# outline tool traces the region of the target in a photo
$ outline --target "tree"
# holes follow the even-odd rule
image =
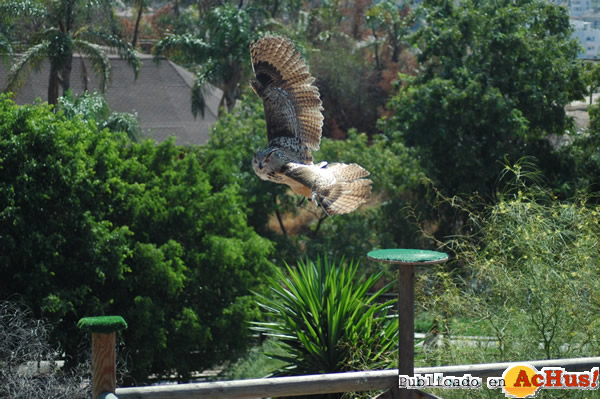
[[[551,134],[561,135],[572,125],[563,108],[572,100],[581,98],[585,91],[577,61],[578,45],[572,35],[566,8],[543,1],[533,0],[508,1],[472,0],[457,3],[443,0],[426,0],[421,10],[424,22],[414,36],[414,44],[420,47],[421,73],[414,77],[402,76],[397,95],[388,104],[393,114],[383,126],[391,135],[418,149],[431,176],[447,194],[479,192],[486,196],[493,196],[501,160],[506,156],[514,160],[524,155],[542,155],[551,151],[546,137]]]
[[[310,72],[316,79],[315,83],[319,89],[324,109],[325,125],[323,131],[325,136],[335,138],[344,138],[348,130],[354,128],[372,135],[376,130],[376,122],[379,116],[377,111],[385,107],[386,95],[379,85],[380,74],[367,63],[363,52],[358,46],[356,41],[346,35],[336,34],[318,43],[310,58]]]
[[[13,55],[14,57],[12,45],[10,41],[6,35],[5,32],[0,31],[0,58],[8,65],[12,60]]]
[[[556,159],[552,173],[547,173],[547,178],[556,194],[565,199],[584,193],[591,193],[598,192],[600,188],[600,154],[598,150],[600,146],[600,107],[597,103],[587,107],[590,119],[590,125],[588,129],[574,132],[569,136],[569,140],[559,146],[556,150]],[[598,196],[592,195],[587,199],[591,203],[598,203]]]
[[[252,0],[248,2],[250,7],[263,10],[270,18],[282,20],[288,23],[292,23],[296,21],[303,5],[301,0]]]
[[[410,26],[413,22],[413,18],[409,13],[409,9],[406,3],[399,5],[392,1],[386,0],[376,4],[366,12],[366,20],[371,29],[376,41],[378,40],[377,31],[382,30],[385,36],[387,44],[391,52],[390,58],[392,62],[398,62],[401,51],[408,36]],[[378,56],[376,47],[376,61],[379,68]]]
[[[205,103],[205,83],[210,83],[222,89],[223,93],[219,106],[220,111],[225,106],[228,112],[233,109],[235,102],[241,95],[240,83],[249,81],[250,66],[248,45],[250,41],[250,18],[245,9],[234,7],[230,5],[223,5],[210,10],[200,23],[197,33],[177,34],[171,35],[157,43],[154,51],[157,62],[161,55],[167,55],[196,69],[196,81],[192,91],[192,111],[195,115],[199,114],[204,115]]]
[[[147,0],[134,0],[133,5],[137,10],[136,20],[134,30],[133,36],[131,44],[133,48],[135,48],[137,44],[138,35],[140,23],[142,16],[144,11],[148,6]]]
[[[133,48],[123,41],[112,31],[94,28],[92,14],[100,8],[110,8],[112,1],[89,2],[81,0],[36,0],[29,3],[27,7],[17,7],[18,0],[9,0],[0,5],[0,12],[10,13],[18,17],[34,19],[39,30],[33,37],[33,43],[13,65],[7,77],[7,90],[17,90],[26,79],[31,69],[39,68],[44,59],[48,59],[50,66],[48,94],[48,104],[56,104],[59,96],[60,86],[64,95],[70,88],[73,53],[78,52],[86,56],[94,72],[100,76],[100,91],[106,91],[110,80],[110,62],[106,53],[100,45],[104,45],[117,50],[120,57],[128,61],[137,77],[141,63]]]
[[[239,185],[220,172],[201,149],[176,146],[172,140],[159,144],[149,140],[134,144],[122,133],[99,131],[95,120],[84,120],[78,116],[68,120],[63,112],[53,113],[48,106],[18,106],[3,97],[0,103],[0,273],[5,277],[0,282],[2,298],[18,293],[25,304],[57,326],[52,336],[72,363],[81,355],[77,344],[82,333],[74,327],[82,316],[120,313],[130,326],[123,334],[131,376],[126,381],[142,383],[152,374],[163,376],[175,374],[184,381],[191,373],[234,358],[246,349],[250,337],[246,322],[258,316],[258,310],[249,290],[261,291],[263,276],[270,273],[271,242],[259,236],[247,223],[247,199]]]
[[[588,89],[589,99],[589,105],[593,105],[593,95],[600,86],[600,65],[594,62],[584,62],[584,70],[583,77],[586,85]]]

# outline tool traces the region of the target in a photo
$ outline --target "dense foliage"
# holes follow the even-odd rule
[[[588,112],[590,120],[590,125],[588,129],[575,132],[569,135],[569,142],[560,146],[557,152],[558,159],[552,173],[545,174],[552,187],[558,195],[565,199],[570,198],[580,193],[597,193],[600,189],[600,139],[600,107],[597,103],[588,107]],[[598,198],[591,196],[588,200],[593,203],[598,203]]]
[[[584,195],[567,201],[560,200],[541,184],[538,174],[526,161],[507,167],[506,178],[511,181],[496,203],[470,213],[469,234],[465,234],[448,243],[465,269],[463,275],[439,271],[425,282],[420,303],[430,312],[436,315],[438,332],[445,335],[440,345],[425,352],[426,362],[436,364],[481,363],[495,361],[510,361],[530,359],[554,359],[586,356],[597,351],[600,344],[597,333],[600,326],[597,311],[600,301],[598,294],[600,288],[596,275],[599,267],[598,250],[600,243],[600,213],[597,205],[590,204]],[[474,335],[490,337],[490,341],[480,341],[479,346],[468,340]],[[473,203],[463,202],[459,205],[473,210]],[[457,318],[471,321],[468,323],[456,323]],[[482,397],[479,391],[473,397]]]
[[[113,131],[126,133],[130,140],[136,141],[140,138],[142,131],[139,119],[136,113],[132,114],[119,112],[111,112],[107,102],[102,94],[85,92],[84,94],[74,97],[69,90],[65,95],[59,98],[58,107],[65,117],[69,119],[76,117],[86,120],[95,121],[99,130],[106,128]]]
[[[3,276],[0,286],[3,295],[18,294],[23,302],[58,325],[53,337],[72,360],[78,357],[77,320],[83,316],[115,313],[123,316],[133,328],[124,331],[132,377],[141,383],[149,375],[175,373],[181,378],[241,352],[247,346],[245,320],[257,316],[248,291],[257,288],[271,266],[267,258],[273,246],[248,227],[245,202],[237,184],[223,184],[219,173],[204,170],[202,153],[194,149],[176,147],[171,140],[158,145],[153,142],[131,143],[124,135],[98,130],[94,122],[56,115],[44,106],[16,106],[8,99],[0,101],[0,271]]]
[[[579,66],[575,61],[578,51],[578,42],[570,37],[571,29],[566,9],[548,2],[535,0],[503,1],[471,0],[457,3],[443,0],[427,0],[421,9],[425,23],[415,33],[414,42],[420,50],[419,59],[422,70],[417,76],[404,76],[399,91],[390,104],[393,115],[386,126],[399,132],[397,139],[404,140],[407,145],[417,147],[427,166],[428,174],[449,195],[478,191],[486,197],[495,194],[497,176],[501,170],[501,162],[506,156],[514,162],[525,154],[546,158],[551,151],[551,146],[544,138],[550,134],[562,134],[572,127],[563,107],[571,101],[582,98],[585,92]]]

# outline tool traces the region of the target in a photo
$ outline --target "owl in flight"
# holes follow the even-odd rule
[[[357,164],[334,163],[322,162],[314,165],[311,151],[319,149],[323,122],[322,107],[318,89],[313,83],[315,79],[310,75],[306,62],[288,38],[268,36],[250,44],[251,59],[255,77],[251,84],[255,92],[263,101],[267,129],[268,147],[255,153],[252,163],[254,171],[261,179],[288,185],[295,192],[313,201],[324,209],[329,215],[350,213],[367,201],[371,191],[371,181],[366,178],[370,173]]]

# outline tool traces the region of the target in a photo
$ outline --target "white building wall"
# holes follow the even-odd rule
[[[572,20],[571,23],[575,26],[574,36],[579,40],[583,47],[582,53],[578,56],[581,58],[600,58],[600,29],[593,28],[593,24],[591,22],[577,21]]]
[[[592,11],[592,7],[591,0],[570,0],[568,4],[569,8],[570,15],[576,17],[581,16]]]

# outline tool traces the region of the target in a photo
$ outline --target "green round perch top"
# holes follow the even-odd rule
[[[78,323],[78,327],[84,330],[88,331],[92,333],[99,333],[108,334],[127,328],[127,324],[124,319],[120,316],[99,316],[95,317],[85,317],[81,319]]]
[[[431,264],[444,262],[448,259],[448,255],[446,253],[428,250],[406,249],[382,249],[371,251],[367,254],[368,258],[378,261],[390,263],[419,264]]]

